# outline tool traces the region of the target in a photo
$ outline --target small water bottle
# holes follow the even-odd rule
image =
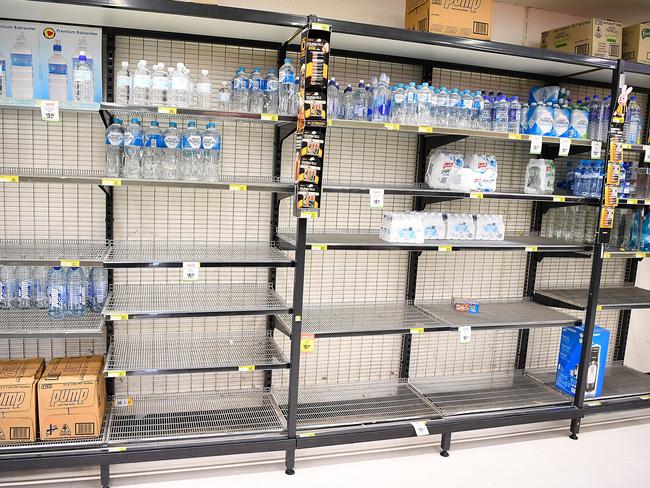
[[[509,118],[509,104],[505,96],[500,95],[494,105],[494,109],[493,111],[494,115],[493,120],[493,130],[496,132],[508,132]]]
[[[142,177],[146,179],[160,179],[162,172],[162,168],[164,161],[164,143],[163,136],[157,121],[153,120],[150,126],[144,134],[144,142],[142,162]]]
[[[231,90],[227,81],[222,81],[221,84],[222,85],[218,92],[217,97],[217,111],[227,111],[231,110]],[[276,105],[276,112],[277,110],[277,103]]]
[[[366,120],[367,110],[367,98],[365,88],[365,84],[364,80],[360,80],[357,89],[353,92],[352,99],[352,120],[357,120],[359,121]]]
[[[268,72],[263,81],[263,90],[264,100],[263,113],[276,114],[278,113],[279,94],[279,83],[275,68],[269,68]]]
[[[513,96],[510,102],[508,113],[508,133],[520,133],[521,106],[517,96]]]
[[[345,89],[342,98],[342,110],[343,118],[347,120],[352,120],[353,117],[352,88],[350,84],[348,84]]]
[[[151,75],[146,65],[146,60],[140,60],[138,63],[137,68],[134,75],[133,84],[132,103],[136,105],[148,105],[149,101],[151,85]]]
[[[93,82],[93,71],[87,63],[86,53],[82,51],[79,56],[79,63],[73,73],[73,100],[76,102],[92,102],[94,93]]]
[[[144,142],[144,136],[142,128],[140,124],[140,119],[133,117],[131,122],[124,131],[124,155],[123,160],[122,173],[125,178],[140,178],[141,174],[142,149]]]
[[[16,297],[17,307],[24,309],[29,308],[32,306],[34,299],[33,292],[34,294],[34,288],[32,268],[28,266],[19,266],[16,270],[17,296]]]
[[[65,313],[72,316],[80,317],[85,314],[87,295],[85,275],[81,267],[72,267],[68,269],[66,277],[66,304]]]
[[[129,69],[129,63],[125,61],[121,63],[121,69],[116,73],[115,92],[115,103],[122,105],[126,105],[132,103],[133,76]]]
[[[443,85],[437,95],[437,99],[435,111],[434,110],[435,116],[433,122],[434,122],[433,126],[442,127],[448,127],[449,101],[449,94],[447,90]]]
[[[390,79],[387,74],[381,72],[378,83],[374,90],[372,116],[372,120],[376,122],[389,122],[390,98]]]
[[[196,86],[197,100],[197,108],[207,110],[211,110],[212,84],[208,75],[208,70],[203,69],[205,70],[201,70],[201,76]]]
[[[164,163],[161,174],[161,178],[167,180],[177,180],[179,177],[178,171],[179,167],[179,154],[181,143],[181,135],[177,127],[177,123],[174,121],[170,121],[169,126],[163,135],[165,156],[164,159]]]
[[[63,317],[65,312],[66,290],[66,277],[64,269],[59,266],[50,268],[48,275],[47,282],[48,314],[55,319]]]
[[[178,62],[176,70],[172,73],[170,97],[171,104],[176,107],[185,108],[190,106],[190,93],[189,80],[186,74],[183,63]]]
[[[14,266],[0,265],[0,309],[10,309],[13,305],[15,285],[14,276]]]
[[[209,122],[207,125],[205,130],[202,135],[203,168],[204,170],[206,181],[217,181],[219,178],[219,163],[221,156],[221,134],[217,131],[215,122]]]
[[[483,96],[483,106],[480,112],[479,117],[479,129],[485,131],[492,131],[493,109],[493,105],[489,96]]]
[[[417,124],[420,125],[428,126],[432,125],[431,114],[431,91],[429,88],[428,83],[424,82],[421,86],[417,93]]]
[[[181,180],[189,181],[198,180],[200,176],[201,168],[201,150],[202,140],[200,131],[196,127],[196,121],[188,121],[186,129],[182,133],[181,147],[180,176]]]
[[[108,270],[101,267],[93,267],[90,272],[89,279],[90,287],[92,291],[89,295],[90,308],[95,312],[102,312],[108,293]]]
[[[253,113],[263,113],[264,97],[264,89],[263,82],[264,80],[261,74],[259,67],[254,67],[250,78],[249,93],[249,105],[248,112]]]
[[[292,110],[291,109],[292,100],[294,97],[295,78],[296,78],[294,69],[290,58],[285,58],[284,63],[279,71],[279,104],[278,113],[281,115],[291,115]]]
[[[465,89],[462,93],[461,98],[461,126],[465,128],[471,127],[471,121],[473,102],[473,97],[469,90]]]
[[[44,309],[48,307],[47,289],[47,284],[48,268],[43,266],[33,266],[34,292],[34,296],[35,306],[38,308]]]
[[[239,67],[233,80],[231,110],[237,112],[244,113],[248,111],[249,103],[249,88],[250,80],[243,67]],[[287,107],[287,113],[282,113],[282,115],[288,115],[288,105]]]
[[[460,127],[461,121],[461,113],[462,99],[459,93],[457,88],[453,88],[449,95],[447,117],[447,127]]]
[[[62,47],[59,41],[55,41],[53,45],[53,53],[48,62],[48,93],[50,99],[55,100],[66,101],[68,98],[68,80],[67,61],[62,55]]]
[[[124,131],[122,127],[122,121],[118,118],[114,118],[112,123],[106,130],[105,147],[106,145],[106,175],[110,177],[119,177],[121,173],[123,155],[124,139]]]
[[[404,119],[404,124],[411,125],[417,125],[417,90],[415,82],[409,82],[408,87],[405,92]]]
[[[600,128],[601,102],[598,95],[594,95],[588,109],[589,111],[589,139],[594,140],[599,140]],[[585,100],[589,99],[587,96]]]

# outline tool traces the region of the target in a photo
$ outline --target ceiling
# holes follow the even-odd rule
[[[650,0],[497,0],[503,3],[507,3],[520,5],[547,10],[588,17],[605,18],[621,21],[624,26],[641,22],[646,20],[650,20]]]

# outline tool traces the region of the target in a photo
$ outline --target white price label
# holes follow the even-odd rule
[[[182,281],[187,282],[193,282],[198,280],[199,276],[200,262],[183,262],[183,266]]]
[[[458,330],[459,330],[459,339],[460,343],[469,343],[471,340],[471,326],[460,326]]]
[[[59,106],[59,100],[41,100],[41,111],[42,119],[49,122],[56,122],[60,121]]]
[[[650,145],[644,145],[644,162],[646,163],[650,163]]]
[[[602,146],[602,142],[600,141],[592,141],[591,144],[591,159],[599,159],[601,158]]]
[[[542,150],[542,140],[543,142],[542,136],[537,135],[533,135],[530,137],[531,143],[530,150],[530,154],[534,154],[537,155],[541,154]]]
[[[413,425],[416,435],[417,436],[425,436],[430,434],[425,422],[421,421],[417,421],[415,422],[411,422],[411,425]]]
[[[370,207],[373,208],[384,208],[384,189],[369,189]]]
[[[559,152],[559,156],[561,157],[565,157],[569,155],[569,153],[571,145],[571,139],[569,138],[561,138],[560,141]]]

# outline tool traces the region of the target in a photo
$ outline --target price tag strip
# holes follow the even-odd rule
[[[41,100],[41,113],[42,119],[48,122],[60,122],[59,105],[59,100]]]
[[[536,135],[532,135],[530,138],[531,142],[530,149],[530,154],[538,155],[541,154],[542,150],[542,146],[543,140],[542,136]]]
[[[569,138],[560,138],[559,154],[559,157],[565,157],[569,155],[571,144],[571,139]]]

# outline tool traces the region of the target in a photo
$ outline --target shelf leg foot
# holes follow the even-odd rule
[[[441,439],[441,450],[440,455],[443,457],[449,457],[449,452],[451,444],[451,433],[443,433]]]
[[[110,488],[110,466],[108,465],[100,465],[100,479],[102,487],[103,488]]]
[[[569,437],[573,440],[578,440],[578,435],[580,431],[580,419],[572,419],[571,424],[570,431],[571,433]]]
[[[290,449],[286,451],[285,460],[285,468],[286,466],[285,473],[287,475],[294,475],[295,473],[294,466],[295,468],[295,449]]]

